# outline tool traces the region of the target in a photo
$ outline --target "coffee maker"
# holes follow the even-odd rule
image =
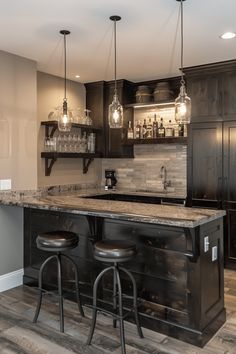
[[[117,171],[113,170],[105,170],[105,190],[112,189],[114,190],[117,183],[117,178],[116,180],[115,173]]]

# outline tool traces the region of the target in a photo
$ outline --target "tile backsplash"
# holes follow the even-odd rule
[[[161,175],[161,169],[163,165],[166,170],[166,180],[168,184],[167,189],[176,193],[176,195],[186,196],[186,177],[187,155],[187,146],[178,144],[152,144],[148,145],[135,145],[134,148],[135,159],[102,159],[102,187],[105,183],[104,173],[105,175],[105,169],[116,169],[117,185],[117,189],[126,189],[138,191],[162,192],[164,188],[164,183],[163,172]]]

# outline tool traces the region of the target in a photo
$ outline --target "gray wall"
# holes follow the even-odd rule
[[[23,268],[23,208],[10,206],[0,206],[0,276]]]
[[[41,151],[44,149],[44,127],[40,127],[40,122],[43,121],[48,120],[48,116],[50,112],[55,112],[55,107],[62,105],[64,94],[64,79],[55,76],[40,72],[37,72],[37,112],[39,129],[38,142],[38,186],[42,187],[50,185],[82,184],[99,184],[101,176],[101,162],[97,159],[94,160],[89,167],[88,173],[83,174],[83,163],[82,159],[73,158],[71,159],[58,159],[54,165],[50,176],[45,176],[44,161],[40,156]],[[83,113],[85,106],[85,88],[83,84],[69,80],[67,82],[67,95],[69,108],[74,110],[79,107]],[[71,134],[78,134],[78,130],[73,128]],[[58,132],[54,135],[57,136]]]
[[[36,108],[37,104],[36,81],[36,62],[31,60],[26,59],[13,54],[0,51],[0,144],[0,179],[12,179],[12,189],[33,189],[37,188],[37,121]]]

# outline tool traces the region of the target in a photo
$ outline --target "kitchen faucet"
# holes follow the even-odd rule
[[[163,166],[165,165],[161,166],[160,173],[160,178],[161,178],[164,190],[166,190],[169,185],[170,187],[171,181],[169,181],[171,180],[167,181],[167,170],[165,166]]]

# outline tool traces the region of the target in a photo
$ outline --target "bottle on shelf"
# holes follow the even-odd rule
[[[143,139],[146,139],[147,133],[147,127],[146,120],[145,118],[142,126],[141,134],[141,138]]]
[[[134,138],[134,134],[131,122],[130,120],[128,123],[127,138],[128,139],[133,139]]]
[[[156,116],[156,114],[154,114],[153,129],[153,138],[157,138],[158,136],[158,124]]]
[[[178,135],[179,137],[183,137],[184,135],[184,124],[179,124],[178,127]]]
[[[189,125],[185,124],[184,125],[184,137],[187,137],[187,126]]]
[[[134,137],[136,139],[140,139],[141,137],[141,125],[139,120],[136,124],[135,128]]]
[[[147,125],[147,129],[146,138],[148,139],[153,138],[153,127],[152,122],[150,117]]]
[[[168,125],[165,129],[165,137],[173,137],[174,135],[174,129],[172,125],[171,120],[169,120],[169,124]]]
[[[165,127],[163,125],[163,118],[160,119],[160,124],[158,128],[158,137],[165,137]]]

